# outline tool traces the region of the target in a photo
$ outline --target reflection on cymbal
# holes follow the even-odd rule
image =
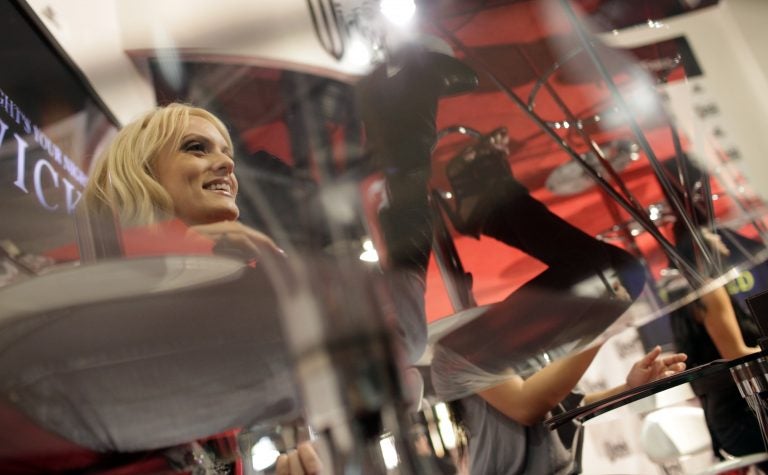
[[[482,315],[488,309],[488,305],[484,305],[470,308],[442,318],[429,324],[428,327],[428,345],[424,353],[416,363],[417,366],[425,366],[430,364],[433,356],[433,347],[442,337],[466,324]]]
[[[283,417],[294,417],[298,407],[291,357],[282,331],[280,302],[267,269],[250,268],[237,261],[211,256],[175,256],[98,263],[54,272],[3,288],[0,297],[4,303],[0,327],[0,394],[40,426],[82,446],[99,451],[137,451],[177,445],[234,428]]]
[[[567,196],[583,192],[596,184],[593,178],[585,171],[583,165],[574,161],[569,161],[555,169],[546,180],[546,188],[555,195]],[[627,140],[615,140],[599,146],[606,160],[613,170],[617,172],[624,170],[631,162],[637,160],[639,156],[639,149],[638,145]],[[582,159],[593,169],[599,172],[603,172],[603,167],[596,155],[591,151],[581,155]]]
[[[641,225],[638,221],[631,219],[614,225],[607,230],[597,234],[596,238],[607,242],[626,241],[628,235],[634,237],[646,232],[646,228]],[[663,202],[653,204],[649,205],[646,211],[649,218],[657,227],[665,225],[674,222],[675,216],[667,204]]]
[[[581,349],[592,342],[614,323],[628,308],[632,301],[598,296],[579,296],[562,289],[520,288],[504,300],[470,313],[465,311],[455,315],[445,325],[430,331],[432,338],[439,340],[440,345],[468,363],[491,373],[500,373],[511,369],[524,376],[540,368],[539,356],[553,352],[561,356]]]
[[[44,274],[0,289],[0,327],[7,319],[35,313],[40,313],[85,304],[184,289],[204,284],[209,284],[236,277],[242,272],[244,266],[242,262],[223,257],[190,255],[186,256],[169,256],[103,261],[87,265],[64,265],[52,267]]]

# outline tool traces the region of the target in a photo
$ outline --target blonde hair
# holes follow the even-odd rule
[[[98,160],[92,172],[81,202],[89,213],[102,213],[108,211],[115,213],[123,225],[150,225],[174,216],[174,204],[170,196],[157,180],[154,171],[155,164],[163,156],[179,148],[190,117],[199,117],[208,121],[216,127],[231,149],[233,148],[230,135],[224,124],[214,115],[203,109],[180,103],[174,103],[156,108],[122,128]]]

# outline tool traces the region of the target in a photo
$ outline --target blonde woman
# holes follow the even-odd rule
[[[113,215],[119,223],[126,256],[187,252],[209,253],[217,251],[221,245],[247,259],[283,253],[268,236],[237,221],[240,213],[236,201],[238,189],[232,140],[224,124],[206,110],[183,104],[171,104],[153,110],[121,129],[95,166],[81,204],[89,215]],[[179,368],[144,348],[158,348],[155,342],[140,341],[137,345],[116,342],[115,347],[147,357],[137,367],[137,387],[128,392],[114,386],[103,399],[108,402],[114,397],[116,407],[130,406],[134,399],[148,402],[150,417],[135,413],[131,419],[152,422],[153,417],[161,427],[146,427],[130,422],[139,435],[114,441],[115,433],[121,436],[122,425],[109,426],[110,437],[76,437],[90,429],[89,423],[73,424],[75,429],[61,432],[77,443],[65,451],[74,455],[52,466],[42,466],[41,472],[90,470],[92,466],[120,465],[121,473],[162,473],[163,464],[184,468],[203,453],[213,454],[211,464],[228,464],[233,473],[242,473],[242,464],[232,455],[236,446],[232,431],[222,434],[211,433],[241,425],[246,418],[259,418],[258,410],[268,411],[251,389],[261,384],[258,376],[247,378],[238,373],[229,379],[223,374],[254,355],[236,349],[243,343],[226,340],[227,336],[213,335],[202,337],[223,339],[234,348],[221,347],[221,365],[194,360],[194,374],[182,363]],[[275,473],[296,475],[321,473],[321,463],[312,445],[304,442],[295,449],[278,457]],[[115,451],[130,452],[137,439],[152,450],[149,454],[140,451],[136,464],[130,456],[113,458],[110,454]],[[220,304],[222,318],[235,322],[227,328],[238,327],[237,315],[245,313],[241,307]],[[196,355],[194,349],[184,354],[183,337],[179,336],[161,349],[170,354]],[[199,401],[209,401],[206,397],[195,399],[196,391],[180,392],[193,387],[202,387],[201,394],[212,394],[221,408],[200,407]],[[174,298],[204,303],[211,298],[198,290]],[[52,446],[65,445],[64,441],[46,433],[37,437]],[[240,408],[224,407],[238,405],[240,391],[254,404]],[[277,341],[280,330],[266,324],[262,327]],[[181,302],[171,301],[166,308],[183,313]],[[101,366],[109,366],[112,353],[105,349]],[[270,379],[268,391],[280,394],[280,386]],[[96,410],[86,405],[72,409],[75,414]],[[163,413],[168,404],[174,405],[176,416]],[[278,368],[278,355],[271,353],[270,364]],[[225,400],[223,392],[232,389],[233,400]],[[189,433],[208,439],[186,440]],[[0,455],[0,472],[8,473]],[[166,405],[158,408],[158,392]],[[208,351],[205,358],[214,358],[218,354]],[[216,421],[197,423],[208,416]],[[214,323],[215,332],[223,325]],[[166,385],[155,382],[160,377]],[[181,451],[174,445],[183,443]],[[269,313],[268,302],[262,303]],[[180,328],[174,334],[183,335]]]
[[[83,204],[90,213],[115,212],[123,227],[149,227],[161,228],[194,240],[200,237],[208,238],[214,244],[222,240],[247,254],[254,255],[265,250],[281,252],[271,239],[261,233],[238,222],[239,211],[235,201],[238,190],[232,142],[226,127],[219,119],[206,110],[181,104],[172,104],[152,111],[122,129],[98,162],[84,193]]]

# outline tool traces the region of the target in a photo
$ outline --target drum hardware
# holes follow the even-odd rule
[[[768,358],[765,351],[734,360],[730,369],[731,374],[741,394],[755,414],[762,434],[764,444],[768,449]]]
[[[595,238],[608,242],[620,242],[625,241],[627,231],[631,237],[637,237],[646,231],[646,228],[634,220],[629,220],[614,225],[607,230],[597,234]],[[646,208],[648,219],[657,226],[663,226],[675,221],[675,217],[671,212],[666,204],[662,202],[658,202],[650,205]]]
[[[597,185],[595,181],[585,172],[583,167],[576,162],[570,161],[556,168],[551,172],[546,181],[546,188],[555,195],[566,196],[580,193]],[[628,140],[621,139],[608,142],[597,146],[601,150],[608,165],[617,172],[621,172],[633,162],[639,160],[639,146],[635,143]],[[582,159],[592,167],[598,170],[604,165],[593,151],[581,154]]]
[[[561,138],[557,130],[528,107],[527,103],[516,92],[497,76],[481,57],[472,49],[459,40],[453,32],[437,23],[435,26],[441,33],[448,40],[471,61],[479,72],[483,72],[488,79],[532,120],[546,136],[550,137],[569,157],[583,167],[586,175],[590,176],[606,194],[648,231],[669,256],[674,259],[692,282],[702,284],[705,280],[695,268],[685,261],[672,243],[654,226],[636,200],[628,191],[620,179],[614,179],[620,191],[615,188],[596,170],[583,160],[580,154],[575,151],[571,145]],[[644,136],[635,122],[629,121],[639,145],[651,161],[656,159]],[[623,112],[627,107],[611,78],[607,77],[613,98],[618,96],[617,104]],[[588,46],[582,45],[592,58],[595,52],[590,50],[589,38],[581,38],[587,34],[580,31],[579,39]],[[593,60],[601,70],[601,77],[609,75],[598,57]],[[562,104],[565,113],[569,122],[576,122],[572,112]],[[569,21],[578,23],[578,19],[570,12]],[[591,139],[584,142],[591,144]],[[581,128],[576,132],[584,132]],[[566,10],[570,7],[565,5]]]

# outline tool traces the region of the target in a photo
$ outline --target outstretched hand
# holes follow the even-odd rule
[[[297,448],[279,456],[276,463],[276,475],[318,475],[322,473],[322,465],[319,457],[311,442],[301,442]]]
[[[258,258],[268,253],[281,256],[285,252],[277,246],[268,236],[237,221],[221,221],[215,223],[191,226],[187,237],[203,236],[215,242],[214,249],[215,253],[227,254],[248,259],[253,258]]]
[[[670,376],[685,370],[686,366],[685,362],[687,355],[680,353],[665,356],[661,356],[661,346],[656,346],[642,358],[633,365],[628,374],[626,380],[626,385],[631,389],[653,381],[662,378]]]

